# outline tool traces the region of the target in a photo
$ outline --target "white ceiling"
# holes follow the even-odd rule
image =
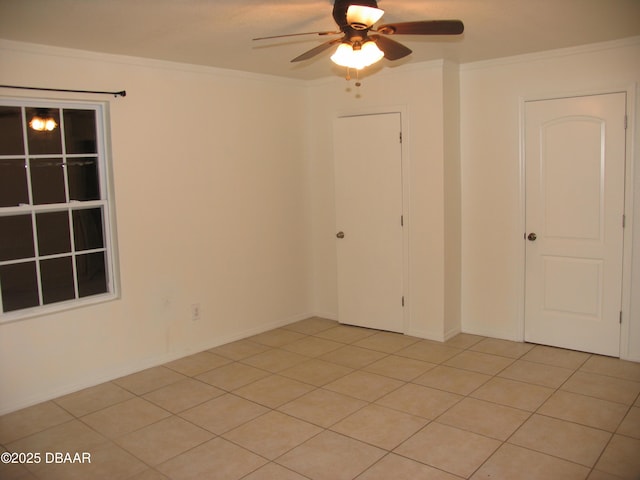
[[[308,61],[292,64],[291,59],[328,39],[315,35],[253,42],[251,38],[282,34],[336,29],[332,16],[333,0],[0,0],[0,38],[93,51],[197,64],[308,80],[345,73],[329,61],[331,49]],[[459,37],[393,36],[414,51],[410,56],[396,62],[382,61],[382,67],[444,58],[463,63],[599,42],[640,35],[640,0],[378,0],[378,5],[386,12],[380,23],[437,19],[462,19],[465,25],[465,33]]]

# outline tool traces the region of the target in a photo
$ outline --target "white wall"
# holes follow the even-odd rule
[[[282,79],[182,65],[2,42],[0,46],[0,84],[100,90],[127,90],[126,98],[28,93],[53,98],[78,98],[108,102],[111,116],[113,161],[121,285],[121,300],[0,326],[0,413],[5,412],[219,344],[303,318],[311,314],[310,227],[308,212],[304,84]],[[193,303],[200,303],[202,319],[194,323],[190,318]],[[27,95],[19,91],[3,89],[0,94],[7,96]]]
[[[49,48],[0,41],[0,83],[101,90],[127,89],[127,98],[99,98],[110,105],[122,298],[117,301],[0,326],[0,414],[33,403],[314,314],[337,317],[335,229],[333,194],[332,119],[339,115],[399,111],[403,114],[403,160],[408,173],[405,191],[409,252],[408,333],[440,340],[460,329],[472,333],[521,340],[523,251],[519,158],[519,106],[523,98],[627,88],[640,80],[640,41],[626,42],[462,66],[441,62],[385,69],[364,78],[359,89],[341,79],[304,83],[236,72]],[[624,312],[627,357],[640,359],[640,169],[635,148],[635,215],[629,227],[635,234],[630,312]],[[190,321],[190,304],[201,303],[202,320]],[[632,118],[630,131],[637,146],[639,122]],[[1,90],[0,94],[17,97],[18,91]],[[76,95],[47,95],[54,98],[76,98]]]
[[[445,62],[443,72],[443,109],[444,141],[443,169],[444,183],[444,260],[445,264],[444,321],[444,332],[447,339],[461,331],[461,275],[462,271],[461,242],[461,169],[460,146],[460,86],[459,65],[451,62]]]
[[[310,138],[311,209],[313,220],[314,309],[318,313],[331,318],[337,318],[337,309],[334,192],[332,137],[332,122],[337,116],[401,111],[403,124],[403,153],[405,213],[405,228],[408,232],[408,286],[405,293],[408,312],[406,333],[422,337],[440,340],[460,329],[457,307],[450,308],[453,321],[445,322],[445,309],[446,280],[453,286],[459,283],[459,264],[453,266],[451,274],[447,271],[450,267],[445,260],[445,223],[450,218],[445,215],[445,208],[450,208],[454,215],[459,208],[455,201],[445,206],[445,189],[449,174],[455,175],[456,168],[445,172],[445,152],[449,160],[458,161],[457,147],[452,147],[450,138],[456,138],[458,134],[445,135],[445,79],[449,79],[455,86],[457,79],[457,66],[444,66],[443,62],[433,62],[416,66],[387,69],[363,78],[361,87],[355,87],[353,81],[335,80],[312,82],[309,87],[309,131],[313,133]],[[456,125],[457,111],[448,111],[448,125]],[[452,239],[458,229],[454,221],[447,233]],[[459,301],[459,292],[448,297]],[[452,94],[449,86],[447,96]]]
[[[462,331],[522,341],[523,258],[523,213],[522,209],[519,130],[521,102],[526,99],[632,89],[632,94],[640,78],[640,38],[482,63],[464,65],[461,69],[462,224]],[[628,272],[633,264],[632,292],[627,292],[626,299],[633,298],[634,305],[631,310],[625,307],[623,331],[625,339],[621,352],[628,358],[640,360],[640,226],[640,153],[638,149],[638,124],[632,116],[628,135],[637,144],[631,160],[635,169],[635,201],[634,216],[628,228],[635,229],[634,256],[625,258]],[[640,109],[635,104],[635,116]]]

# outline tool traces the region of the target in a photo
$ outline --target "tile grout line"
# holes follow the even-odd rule
[[[102,444],[108,442],[118,448],[121,448],[130,455],[137,459],[144,465],[152,470],[157,471],[156,467],[203,444],[216,438],[220,438],[263,458],[269,463],[273,463],[277,464],[276,460],[297,447],[321,434],[325,432],[330,432],[369,445],[373,446],[384,451],[384,455],[357,475],[361,475],[390,454],[397,455],[433,468],[438,468],[394,452],[397,447],[412,437],[432,423],[436,422],[442,425],[448,425],[438,422],[439,417],[440,418],[461,402],[468,398],[475,399],[471,395],[491,380],[497,378],[504,378],[498,376],[528,353],[528,351],[515,358],[492,353],[475,350],[471,348],[490,337],[485,337],[480,339],[474,343],[463,348],[457,347],[452,347],[461,350],[453,356],[437,363],[433,362],[427,362],[416,358],[403,356],[400,352],[420,342],[420,339],[391,352],[378,350],[372,348],[359,346],[355,344],[363,340],[377,334],[374,332],[366,337],[348,343],[332,340],[330,340],[343,345],[335,350],[349,346],[355,346],[380,353],[385,354],[381,358],[352,369],[352,371],[344,374],[322,385],[311,384],[294,378],[287,377],[281,373],[292,367],[288,367],[275,372],[251,365],[247,365],[263,371],[269,374],[266,378],[270,376],[277,376],[302,383],[311,387],[312,389],[293,398],[289,399],[285,402],[279,405],[272,407],[258,403],[233,393],[234,391],[261,380],[257,379],[253,380],[248,383],[233,390],[226,390],[196,377],[204,374],[235,363],[245,365],[242,361],[260,354],[260,352],[237,360],[216,353],[230,361],[226,364],[217,366],[203,372],[199,372],[192,375],[183,373],[165,365],[158,365],[167,369],[184,377],[168,384],[138,394],[112,381],[104,383],[111,383],[131,394],[132,398],[121,400],[92,412],[87,413],[81,416],[77,416],[61,404],[55,401],[59,399],[52,399],[51,402],[63,411],[69,414],[72,418],[67,421],[46,428],[37,432],[32,433],[14,441],[20,440],[70,422],[77,420],[91,430],[99,435],[105,440]],[[376,402],[388,395],[410,384],[433,389],[448,393],[454,393],[449,391],[423,385],[413,382],[418,378],[429,371],[441,366],[446,366],[445,363],[459,355],[467,351],[506,358],[513,359],[510,363],[491,375],[487,380],[472,390],[463,395],[455,393],[461,397],[458,399],[435,417],[431,419],[423,417],[427,423],[411,435],[403,440],[397,445],[391,449],[383,448],[373,444],[330,429],[334,426],[350,416],[369,406],[378,405]],[[365,373],[380,376],[401,382],[397,387],[372,400],[364,400],[365,404],[328,426],[324,427],[291,415],[278,409],[289,403],[310,393],[320,390],[333,391],[323,388],[328,384],[343,378],[355,372]],[[143,429],[173,417],[183,420],[196,427],[205,430],[214,436],[212,438],[175,455],[156,466],[150,465],[128,450],[120,447],[116,440],[125,436]],[[320,428],[320,431],[305,441],[293,446],[288,450],[272,460],[224,437],[225,434],[250,422],[267,414],[273,412],[282,414],[294,419],[305,422]],[[227,394],[229,394],[241,399],[252,402],[267,408],[267,411],[228,430],[220,434],[213,432],[202,426],[192,422],[180,416],[183,412],[196,407],[221,396]],[[123,403],[134,398],[137,398],[167,412],[169,416],[157,420],[134,430],[113,438],[108,437],[96,430],[90,425],[84,422],[82,418],[97,412],[99,412]],[[194,380],[205,385],[211,386],[223,392],[222,393],[202,402],[192,405],[188,408],[179,412],[173,412],[162,406],[144,398],[143,396],[187,379]],[[581,364],[574,368],[572,373],[561,384],[554,388],[550,395],[534,410],[530,412],[526,419],[505,440],[501,440],[458,427],[452,427],[491,439],[500,441],[500,445],[470,474],[469,478],[475,474],[485,463],[489,461],[502,446],[506,444],[513,435],[518,431],[535,415],[545,416],[546,417],[604,431],[610,434],[609,440],[600,453],[592,467],[590,467],[589,473],[594,471],[595,467],[628,414],[635,406],[634,402],[627,406],[626,412],[618,423],[615,430],[611,432],[572,421],[549,416],[538,412],[549,400],[555,393],[559,392],[566,383],[577,373],[581,371],[587,373],[619,379],[622,378],[611,375],[605,375],[598,372],[590,372],[581,370],[584,366],[594,355],[589,355]],[[433,365],[430,369],[408,380],[401,379],[387,375],[375,372],[367,371],[366,368],[379,361],[392,357],[396,356],[410,359]],[[264,351],[280,350],[297,354],[281,347],[297,341],[312,338],[316,338],[323,339],[318,334],[336,327],[335,325],[310,334],[288,329],[303,336],[299,338],[282,344],[277,346],[262,344],[252,341],[251,337],[241,340],[249,340],[268,349]],[[535,450],[527,447],[520,447],[531,451],[540,453],[569,462],[584,467],[586,466],[566,459]],[[320,358],[330,351],[319,355],[308,357],[304,362],[315,359],[337,365],[346,366],[324,359]],[[531,385],[538,385],[538,384],[522,380],[505,378],[511,381]],[[459,367],[449,366],[447,367],[476,373],[480,372]],[[599,398],[577,393],[576,394],[591,398]],[[393,409],[409,415],[415,415],[404,411]],[[640,394],[637,394],[635,399],[636,403]],[[253,472],[243,475],[243,478],[253,473]],[[540,362],[532,362],[542,365],[547,365]],[[526,411],[515,407],[511,407],[521,411]],[[481,400],[490,403],[496,403],[486,400]],[[352,397],[362,401],[362,398]],[[280,327],[287,331],[286,327]],[[295,472],[303,476],[301,472]],[[284,468],[290,468],[280,465]],[[349,394],[339,393],[343,395]],[[257,470],[263,467],[258,467]],[[444,472],[445,470],[438,469]],[[214,350],[210,349],[205,351]]]
[[[448,409],[443,412],[437,417],[433,419],[428,420],[428,422],[425,426],[429,424],[430,423],[434,422],[452,408],[459,403],[465,398],[474,398],[469,396],[479,388],[481,388],[481,386],[478,386],[478,387],[470,392],[462,398],[455,403],[451,405]],[[375,404],[376,401],[380,399],[379,398],[383,398],[384,396],[389,394],[407,384],[413,382],[411,381],[418,377],[415,377],[414,379],[403,381],[403,384],[397,387],[397,388],[390,392],[388,392],[384,395],[380,397],[375,400],[371,401],[368,401],[367,405],[365,405],[356,411],[359,411],[366,407],[367,406]],[[511,358],[513,361],[500,370],[493,374],[491,378],[497,378],[495,377],[502,378],[497,376],[499,375],[499,374],[508,368],[521,358],[524,354],[523,354],[520,356],[515,358],[511,357],[504,357],[507,358]],[[559,386],[554,389],[554,391],[547,399],[556,392],[559,391],[561,386],[569,379],[579,370],[580,366],[578,366],[573,372],[571,376],[570,376]],[[391,356],[399,354],[397,353],[403,350],[402,348],[398,350],[393,352],[383,352],[386,353],[385,357],[380,358],[378,361]],[[364,371],[367,373],[373,373],[371,372],[366,372],[368,371],[364,370],[365,368],[373,363],[375,363],[375,360],[374,362],[367,364],[353,371]],[[332,430],[331,429],[331,427],[343,420],[339,420],[330,426],[326,427],[323,431],[330,431],[334,432],[335,433],[339,433]],[[536,410],[536,411],[531,412],[528,418],[528,419],[532,417],[535,413],[536,414],[538,409],[545,403],[546,403],[546,399],[545,402],[540,405]],[[463,352],[466,351],[470,350],[471,351],[476,351],[469,348],[465,348],[467,349],[464,349],[453,357],[450,358],[453,358]],[[320,389],[325,385],[317,386],[319,385],[313,385],[315,388],[315,390]],[[502,445],[508,442],[508,438],[504,440],[502,440],[500,445]],[[393,449],[391,450],[387,450],[385,449],[387,453],[386,452],[385,456],[389,454],[389,453],[393,453]],[[511,434],[509,438],[519,430],[519,428],[518,428]],[[444,362],[448,360],[444,360],[440,363],[435,365],[443,365]],[[270,373],[278,375],[281,372],[270,372]],[[478,353],[483,353],[491,355],[496,355],[494,354],[493,354],[485,352],[480,352]],[[271,411],[280,411],[276,409],[279,407],[277,407],[270,410]],[[486,462],[494,454],[492,454],[484,461]],[[274,348],[279,348],[287,344],[283,344],[278,347],[271,347]],[[370,445],[375,446],[378,448],[381,448],[374,445],[370,444],[366,442],[363,442]],[[522,383],[530,384],[530,382],[525,382],[523,381]],[[525,424],[527,420],[525,420],[522,424],[521,426]],[[349,375],[347,374],[346,374],[341,377],[338,378],[344,378],[342,377]],[[485,462],[478,467],[478,468],[482,468],[481,467],[484,463]],[[369,467],[367,468],[371,468],[375,463]],[[353,437],[345,436],[348,438],[352,438]],[[292,399],[289,401],[293,401],[295,399]],[[356,412],[352,412],[351,415],[355,413]],[[309,357],[312,358],[318,358],[316,357]],[[395,377],[387,377],[389,378],[393,378]],[[295,448],[297,447],[292,447],[292,449]],[[452,367],[455,368],[459,368],[457,367]],[[558,458],[562,458],[560,457],[555,457]],[[408,357],[406,358],[410,358],[412,357]],[[493,437],[489,437],[487,438],[491,438]],[[288,403],[287,401],[285,404]],[[407,439],[403,440],[406,441]],[[394,379],[398,380],[397,379],[397,378]],[[294,417],[292,418],[297,418],[295,417]],[[291,450],[290,448],[289,452]],[[537,451],[535,450],[534,450],[532,451]],[[301,395],[302,396],[305,394]]]
[[[528,412],[529,414],[525,420],[515,429],[511,433],[508,437],[501,441],[500,445],[472,472],[467,478],[472,478],[477,472],[481,470],[483,466],[489,462],[493,457],[505,444],[514,445],[516,444],[510,444],[509,441],[535,414],[540,407],[553,395],[553,393],[547,397],[544,402],[541,403],[534,411]],[[494,378],[498,377],[498,374],[502,372],[518,360],[522,358],[527,353],[525,353],[506,366],[499,372],[492,376]],[[536,452],[536,451],[529,448],[526,449]],[[474,390],[475,391],[481,388],[481,386]],[[490,381],[488,379],[483,385]],[[530,384],[527,382],[521,382],[524,383]],[[525,447],[519,447],[522,448],[527,448]],[[517,379],[513,381],[518,381]],[[499,403],[495,405],[500,405]],[[521,411],[526,411],[525,409]],[[540,451],[536,453],[541,453]],[[472,391],[469,395],[471,395]]]

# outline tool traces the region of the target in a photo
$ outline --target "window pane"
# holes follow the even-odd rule
[[[67,160],[67,168],[69,191],[70,200],[86,201],[95,200],[100,200],[100,193],[97,163],[97,158],[75,158]]]
[[[113,283],[110,268],[111,260],[109,246],[110,224],[107,210],[110,206],[107,196],[109,177],[101,177],[107,168],[102,125],[104,108],[98,104],[42,103],[26,99],[21,105],[13,102],[0,106],[0,323],[6,320],[3,312],[11,312],[10,319],[18,318],[19,310],[28,310],[20,318],[37,313],[46,305],[49,310],[57,311],[75,303],[82,297],[82,304],[97,295],[99,300],[111,298]],[[38,116],[41,123],[31,121]]]
[[[60,212],[54,212],[40,213],[36,214],[36,223],[39,252],[40,256],[71,252],[71,248],[68,211],[62,211]]]
[[[33,198],[34,204],[43,204],[66,203],[66,198],[64,184],[64,172],[62,159],[58,158],[49,158],[47,159],[30,159],[30,171],[31,177]]]
[[[95,110],[75,110],[64,110],[64,119],[65,141],[66,152],[70,154],[89,153],[97,153],[96,126]]]
[[[23,131],[22,126],[21,107],[0,106],[0,155],[24,155]]]
[[[0,261],[13,260],[34,257],[33,233],[31,215],[16,215],[14,216],[0,216]]]
[[[81,255],[76,255],[76,262],[78,281],[78,290],[80,298],[107,292],[107,285],[105,263],[105,257],[103,252],[98,252],[89,254]]]
[[[53,131],[37,131],[27,126],[28,149],[31,155],[50,154],[62,154],[62,147],[60,129],[60,119],[59,110],[55,109],[26,108],[26,119],[27,125],[36,116],[43,118],[53,118],[58,125]]]
[[[94,208],[92,209],[82,209],[73,211],[73,223],[75,247],[76,251],[95,249],[104,247],[102,220],[102,212],[100,208]]]
[[[72,257],[63,257],[61,258],[49,259],[41,261],[40,266],[42,286],[43,302],[45,304],[53,303],[67,300],[75,298],[75,293],[73,277]]]
[[[0,207],[17,206],[22,203],[27,205],[29,202],[26,169],[24,160],[10,159],[0,160]]]
[[[2,290],[2,295],[3,311],[5,312],[37,306],[39,305],[38,289],[35,262],[28,262],[24,263],[0,266],[0,287]]]

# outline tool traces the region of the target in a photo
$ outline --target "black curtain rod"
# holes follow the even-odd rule
[[[4,85],[0,85],[0,88],[7,88],[28,90],[49,91],[75,93],[103,94],[110,94],[116,97],[120,96],[125,97],[127,92],[124,90],[115,92],[113,91],[100,91],[82,90],[68,89],[46,88],[32,87],[20,86]]]

